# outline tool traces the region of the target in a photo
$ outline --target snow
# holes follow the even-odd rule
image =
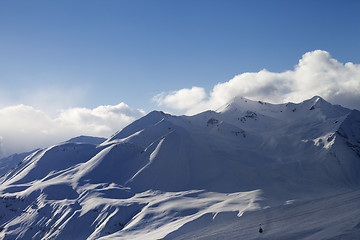
[[[164,239],[250,239],[265,239],[270,240],[293,239],[315,240],[344,239],[357,239],[360,235],[360,191],[354,191],[323,198],[297,202],[290,204],[281,205],[274,207],[259,209],[246,213],[238,219],[234,217],[219,223],[212,221],[209,216],[201,221],[207,221],[204,227],[200,228],[197,227],[199,219],[183,227],[185,233],[181,233],[181,229],[170,234]],[[258,229],[260,222],[263,229],[263,233],[258,233]],[[192,230],[186,232],[186,228]]]
[[[175,116],[155,111],[131,124],[105,141],[99,138],[81,136],[48,148],[36,150],[18,162],[1,160],[4,171],[0,187],[0,238],[13,239],[19,238],[80,239],[266,239],[354,239],[360,232],[360,127],[360,112],[329,104],[318,96],[298,104],[290,103],[277,105],[238,97],[217,111],[208,111],[192,116]],[[261,222],[264,232],[260,234],[257,229]]]
[[[0,159],[0,176],[3,177],[6,173],[15,168],[17,164],[18,164],[27,156],[37,150],[33,150],[35,151],[23,153],[10,155],[10,156]]]
[[[209,214],[213,216],[215,220],[220,212],[226,211],[243,213],[245,211],[250,211],[259,208],[255,202],[258,196],[258,191],[239,193],[226,194],[198,191],[185,191],[187,192],[167,193],[156,193],[154,199],[147,199],[148,205],[141,210],[135,217],[135,221],[133,221],[121,231],[105,237],[103,239],[109,238],[126,239],[124,238],[139,239],[159,239],[164,237],[169,233],[173,232],[186,224]],[[154,222],[155,224],[149,225],[148,222]]]

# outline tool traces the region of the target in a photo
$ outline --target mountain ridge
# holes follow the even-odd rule
[[[240,97],[216,111],[206,111],[193,116],[175,116],[159,111],[154,111],[132,123],[106,140],[81,137],[47,148],[38,150],[25,158],[22,162],[1,179],[0,194],[3,200],[0,207],[3,213],[0,217],[0,237],[14,239],[18,236],[25,238],[48,238],[65,239],[71,236],[75,239],[97,239],[101,238],[128,239],[162,239],[171,233],[180,234],[178,230],[190,224],[200,227],[203,218],[211,222],[206,216],[212,216],[222,222],[246,217],[254,211],[255,216],[268,208],[282,210],[281,204],[294,198],[303,207],[316,203],[315,199],[338,194],[347,198],[347,192],[360,191],[360,146],[360,112],[333,105],[316,96],[302,103],[272,104],[259,101],[253,101]],[[80,229],[73,229],[75,223]]]

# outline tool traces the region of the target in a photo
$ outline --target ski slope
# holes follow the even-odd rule
[[[266,207],[258,210],[247,212],[238,219],[234,213],[226,213],[233,216],[228,216],[224,213],[224,219],[218,220],[212,219],[211,215],[207,215],[194,221],[174,232],[168,235],[165,239],[174,239],[178,240],[183,239],[255,239],[279,240],[292,239],[317,240],[354,239],[358,239],[360,235],[360,191],[353,191],[315,199],[303,201],[289,200],[280,205],[272,207]],[[262,233],[258,232],[260,222],[263,229]]]

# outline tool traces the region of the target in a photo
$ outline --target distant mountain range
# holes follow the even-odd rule
[[[81,136],[48,148],[36,150],[27,154],[14,155],[0,161],[1,184],[0,189],[0,238],[7,239],[215,239],[257,239],[261,237],[268,239],[354,239],[360,235],[360,112],[329,103],[317,96],[300,103],[274,104],[238,97],[216,111],[208,111],[192,116],[175,116],[157,111],[152,112],[129,125],[108,139]],[[261,222],[264,232],[258,233],[257,228]]]

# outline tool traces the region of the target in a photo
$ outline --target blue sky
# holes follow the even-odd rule
[[[264,68],[270,71],[279,72],[292,69],[304,53],[318,49],[326,50],[336,59],[342,62],[359,62],[360,50],[360,1],[200,1],[90,1],[0,1],[0,77],[2,93],[6,96],[1,105],[22,103],[37,105],[41,107],[53,99],[59,107],[94,107],[104,104],[116,104],[123,101],[133,107],[148,110],[156,107],[151,98],[160,92],[200,86],[209,91],[216,83],[227,81],[236,75],[245,72],[257,72]],[[35,100],[28,96],[30,91],[60,94],[63,90],[73,93],[62,102],[62,97],[53,95]]]
[[[227,0],[154,0],[132,1],[112,0],[63,0],[59,1],[39,0],[2,0],[0,4],[0,156],[34,148],[82,134],[107,137],[153,109],[168,111],[175,114],[192,114],[209,109],[215,109],[235,96],[241,95],[256,100],[262,100],[277,103],[292,101],[298,102],[319,94],[332,103],[341,104],[347,107],[360,109],[360,0],[314,0],[308,1],[278,0],[274,1],[264,0],[233,1]],[[23,139],[23,147],[19,149],[19,138]]]

